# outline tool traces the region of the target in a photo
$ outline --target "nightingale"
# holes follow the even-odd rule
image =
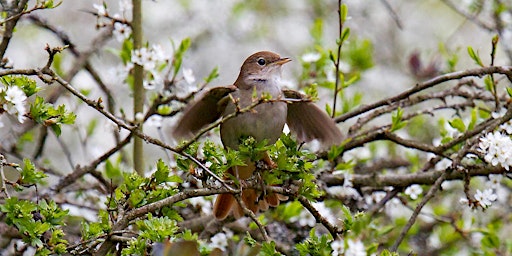
[[[221,140],[224,147],[238,150],[241,140],[251,136],[258,142],[266,140],[267,144],[274,144],[281,135],[285,124],[287,124],[292,134],[301,142],[306,142],[317,139],[324,148],[333,145],[340,144],[342,140],[342,135],[335,123],[328,115],[309,100],[306,95],[296,91],[281,88],[281,69],[282,65],[292,60],[288,58],[282,58],[278,54],[267,51],[263,51],[252,54],[245,60],[241,67],[239,75],[233,85],[212,88],[199,99],[194,101],[186,107],[182,116],[173,131],[174,139],[186,139],[192,137],[204,127],[221,118],[236,112],[237,110],[249,107],[261,98],[262,94],[270,95],[272,100],[264,101],[249,111],[238,113],[233,117],[221,122],[220,129]],[[244,189],[241,194],[242,200],[247,208],[255,213],[260,209],[265,210],[270,206],[276,207],[284,196],[275,194],[269,194],[262,198],[252,189]],[[220,220],[225,219],[232,211],[236,219],[244,215],[243,210],[232,194],[219,194],[216,199],[213,210],[214,216]],[[231,168],[228,172],[239,179],[244,180],[252,176],[255,169],[254,163],[247,163],[247,166],[238,166]],[[264,161],[272,165],[270,158],[266,155]]]

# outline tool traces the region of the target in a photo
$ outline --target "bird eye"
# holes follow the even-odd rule
[[[261,66],[265,65],[266,63],[265,59],[263,58],[259,58],[257,61],[257,63]]]

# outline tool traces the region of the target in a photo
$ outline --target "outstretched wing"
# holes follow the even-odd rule
[[[200,99],[189,104],[189,106],[185,109],[183,114],[172,133],[175,139],[187,139],[192,137],[205,126],[217,120],[222,114],[226,105],[226,104],[221,103],[221,100],[237,88],[234,86],[225,86],[223,87],[215,87],[206,92]]]
[[[324,147],[328,147],[334,145],[341,144],[342,140],[342,134],[340,130],[336,125],[332,118],[329,117],[326,112],[323,111],[312,102],[308,100],[308,96],[296,91],[287,89],[283,91],[285,98],[299,100],[297,101],[288,101],[287,124],[291,132],[296,136],[299,141],[307,142],[315,139],[319,140]]]

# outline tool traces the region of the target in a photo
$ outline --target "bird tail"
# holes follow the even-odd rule
[[[216,199],[213,208],[213,213],[216,219],[221,220],[225,219],[230,213],[232,209],[235,202],[235,197],[231,194],[219,194]]]

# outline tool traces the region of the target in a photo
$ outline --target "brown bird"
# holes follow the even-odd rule
[[[292,60],[288,58],[281,58],[278,54],[266,51],[262,51],[249,56],[243,63],[238,77],[232,86],[211,88],[202,98],[188,105],[173,132],[173,136],[178,139],[184,139],[192,137],[204,127],[220,118],[233,113],[240,109],[249,107],[261,98],[262,94],[269,95],[273,98],[255,106],[252,110],[241,113],[221,123],[220,128],[221,139],[224,146],[233,149],[238,149],[241,139],[251,136],[258,142],[266,140],[268,144],[274,144],[282,133],[286,122],[292,134],[301,142],[306,142],[317,139],[323,147],[340,144],[343,136],[333,120],[313,103],[307,100],[307,96],[292,90],[282,90],[280,83],[282,65]],[[225,219],[232,210],[236,218],[243,216],[243,210],[231,194],[219,194],[215,202],[213,211],[216,219]],[[251,189],[244,189],[241,196],[244,203],[249,209],[256,213],[260,208],[264,209],[279,204],[280,195],[273,194],[269,195],[263,200],[259,200],[256,191]],[[241,166],[233,167],[229,172],[240,180],[244,180],[251,177],[255,168],[254,163],[247,163],[247,166]],[[267,154],[266,162],[272,164]]]

